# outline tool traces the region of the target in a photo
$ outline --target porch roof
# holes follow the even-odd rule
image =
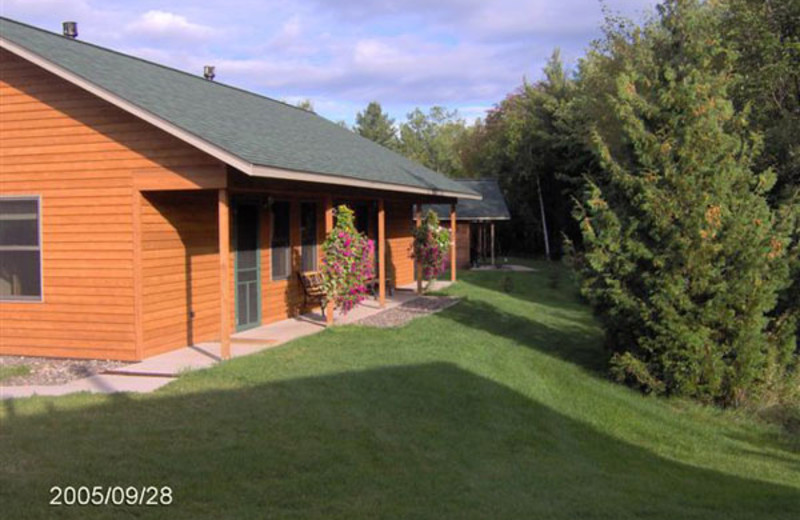
[[[472,200],[459,198],[457,206],[457,220],[490,221],[510,220],[511,216],[501,189],[496,179],[462,179],[457,181],[465,187],[481,194],[483,200]],[[449,206],[438,204],[432,205],[423,205],[423,212],[432,209],[439,215],[441,220],[449,220]]]
[[[312,113],[273,99],[155,63],[0,17],[0,47],[26,59],[172,134],[249,175],[471,199],[480,199],[480,195],[469,188]]]

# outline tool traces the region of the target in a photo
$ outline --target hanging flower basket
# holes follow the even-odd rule
[[[413,257],[419,264],[422,271],[422,277],[426,284],[423,291],[428,291],[434,279],[447,270],[447,257],[451,241],[450,231],[441,226],[437,214],[430,209],[419,226],[414,229]]]
[[[323,244],[322,270],[327,301],[331,302],[344,313],[348,312],[367,297],[368,291],[367,283],[374,278],[374,242],[355,229],[353,211],[345,205],[341,205],[336,208],[336,223]]]

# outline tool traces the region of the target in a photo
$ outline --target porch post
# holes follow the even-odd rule
[[[325,233],[326,237],[332,231],[334,218],[333,211],[333,201],[331,195],[326,195],[324,201],[325,223]],[[333,325],[334,309],[333,302],[326,302],[326,306],[322,311],[325,316],[327,325]]]
[[[231,313],[230,298],[230,285],[229,262],[230,253],[229,200],[228,191],[225,187],[218,190],[218,225],[219,247],[220,291],[220,331],[221,359],[230,359],[230,344],[231,326],[230,317]]]
[[[491,222],[490,226],[491,244],[491,261],[493,266],[495,266],[495,226],[494,222]]]
[[[478,226],[478,262],[482,265],[484,260],[483,249],[483,226],[482,222],[478,221],[477,228]]]
[[[422,264],[419,260],[415,258],[415,270],[417,285],[417,293],[422,295]],[[417,203],[415,213],[416,226],[417,228],[421,227],[422,217],[422,203]]]
[[[457,225],[456,204],[452,202],[450,209],[450,217],[451,239],[450,249],[451,265],[451,282],[456,282],[457,260],[457,247],[456,243],[457,229]]]
[[[382,198],[378,200],[378,256],[379,278],[379,302],[381,307],[385,307],[386,289],[386,266],[385,261],[386,257],[385,252],[385,206],[384,199]]]

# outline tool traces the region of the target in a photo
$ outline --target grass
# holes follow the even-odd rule
[[[0,366],[0,382],[16,377],[26,375],[30,373],[30,366],[24,365],[8,365]]]
[[[564,518],[765,519],[796,518],[800,507],[800,443],[777,428],[737,413],[642,395],[606,380],[601,330],[578,300],[565,272],[556,288],[549,283],[554,266],[536,262],[537,273],[512,273],[512,293],[501,291],[501,275],[495,272],[465,273],[448,292],[465,298],[459,305],[394,331],[344,326],[205,371],[191,373],[152,395],[85,395],[5,401],[0,432],[0,498],[5,518],[86,517],[359,519],[364,518],[475,519]],[[176,500],[170,507],[47,507],[49,489],[53,485],[169,485]]]

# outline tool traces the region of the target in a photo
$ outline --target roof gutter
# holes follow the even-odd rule
[[[87,91],[104,100],[168,133],[250,176],[342,185],[400,192],[478,200],[482,199],[482,195],[469,193],[420,188],[412,186],[374,181],[367,181],[341,175],[296,171],[276,167],[257,165],[239,157],[208,141],[101,87],[81,76],[60,66],[25,48],[5,38],[0,36],[0,47]]]
[[[443,190],[420,188],[406,185],[363,180],[354,178],[328,174],[290,170],[268,166],[255,165],[250,175],[257,177],[284,179],[306,182],[331,184],[332,183],[354,187],[381,190],[387,190],[406,193],[430,195],[476,200],[482,200],[482,195]]]

